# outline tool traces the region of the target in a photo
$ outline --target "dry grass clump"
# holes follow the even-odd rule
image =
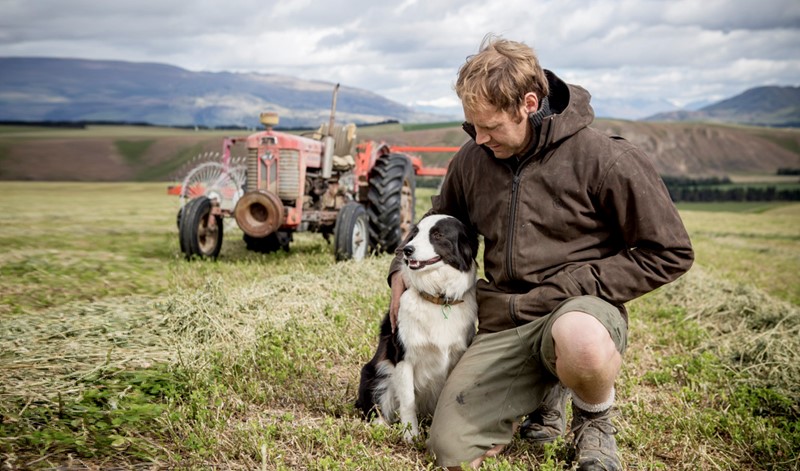
[[[341,330],[352,325],[358,331],[377,327],[388,293],[384,284],[374,281],[383,279],[388,262],[386,258],[372,258],[360,263],[331,264],[320,273],[312,273],[303,269],[271,277],[250,277],[247,284],[218,275],[207,276],[201,288],[175,286],[163,297],[135,296],[105,299],[93,302],[75,302],[40,311],[34,315],[10,316],[0,321],[0,407],[4,398],[43,401],[65,400],[81,393],[87,380],[125,370],[145,369],[157,363],[177,364],[198,371],[208,366],[208,355],[223,355],[233,359],[262,346],[266,333],[307,326],[325,337],[319,339],[329,349],[343,353],[352,348]],[[376,307],[370,312],[364,313],[365,301]]]
[[[388,304],[388,288],[382,283],[388,264],[388,258],[370,258],[360,262],[330,264],[320,270],[308,271],[298,266],[296,271],[261,277],[250,277],[246,283],[232,283],[220,276],[209,277],[199,289],[177,286],[158,304],[160,328],[169,333],[175,348],[181,351],[183,360],[188,361],[190,357],[201,362],[194,367],[202,367],[203,357],[209,353],[237,356],[249,348],[263,347],[260,342],[271,332],[307,329],[315,331],[319,336],[314,343],[333,351],[347,351],[353,338],[343,335],[351,327],[363,334],[365,328],[377,330],[378,322]]]
[[[697,352],[711,350],[736,372],[738,380],[757,387],[774,389],[800,403],[800,307],[768,295],[758,288],[729,281],[711,276],[700,267],[695,267],[686,275],[673,284],[662,289],[656,296],[663,297],[667,304],[685,307],[686,320],[693,320],[710,333],[696,348]]]
[[[119,299],[110,299],[89,303],[74,303],[40,312],[35,315],[6,318],[0,324],[0,357],[2,364],[0,371],[0,403],[9,398],[47,402],[66,399],[81,394],[87,381],[126,370],[145,369],[156,363],[169,361],[174,353],[167,347],[164,336],[154,328],[156,312],[152,298],[136,296]]]
[[[350,470],[363,467],[355,463],[383,462],[386,468],[395,468],[400,460],[420,460],[420,455],[394,457],[365,447],[374,433],[393,437],[389,440],[403,447],[401,434],[386,430],[375,432],[352,413],[360,367],[371,353],[381,317],[388,304],[388,288],[384,282],[388,257],[370,258],[361,262],[333,263],[307,267],[276,257],[272,257],[270,269],[243,264],[238,272],[212,275],[193,288],[190,283],[174,287],[159,305],[159,329],[169,336],[178,358],[175,367],[188,375],[189,389],[199,393],[174,404],[174,411],[185,419],[169,424],[170,433],[177,442],[186,441],[197,460],[233,469],[247,469],[267,463],[268,469],[315,469],[315,463],[351,463]]]

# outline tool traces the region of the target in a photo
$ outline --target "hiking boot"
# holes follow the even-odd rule
[[[611,421],[612,413],[612,407],[602,412],[592,413],[582,410],[573,404],[573,416],[571,427],[574,434],[574,442],[576,450],[577,469],[583,471],[622,471],[622,466],[617,451],[617,447],[614,435],[618,432]]]
[[[546,443],[554,441],[559,437],[563,435],[566,427],[566,402],[569,396],[569,391],[558,383],[550,389],[538,409],[530,413],[520,427],[520,436],[534,443]]]

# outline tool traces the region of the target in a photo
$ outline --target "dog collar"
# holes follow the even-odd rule
[[[436,296],[420,291],[419,293],[422,298],[429,302],[440,305],[452,305],[459,304],[464,301],[460,299],[452,299],[446,296],[442,295],[436,295]]]

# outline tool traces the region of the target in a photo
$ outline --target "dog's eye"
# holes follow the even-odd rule
[[[437,232],[439,231],[434,231],[432,232],[431,233],[431,237],[436,240],[439,240],[441,237],[441,233]]]

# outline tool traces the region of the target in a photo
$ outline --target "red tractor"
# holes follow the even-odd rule
[[[405,152],[455,152],[457,147],[393,147],[368,141],[356,144],[356,125],[334,126],[337,86],[334,92],[330,122],[309,135],[295,135],[272,130],[279,120],[275,113],[263,113],[260,119],[266,130],[241,138],[227,138],[224,143],[221,162],[207,162],[191,170],[181,185],[170,187],[169,193],[181,196],[183,205],[178,214],[180,246],[186,257],[215,258],[221,249],[226,218],[233,218],[241,230],[248,249],[259,252],[287,251],[296,231],[320,232],[328,241],[332,236],[336,260],[362,259],[369,253],[392,252],[408,233],[414,220],[415,192],[415,176],[443,176],[447,168],[426,168],[419,157]],[[245,162],[234,162],[230,155],[231,146],[240,141],[245,141],[247,152]]]

